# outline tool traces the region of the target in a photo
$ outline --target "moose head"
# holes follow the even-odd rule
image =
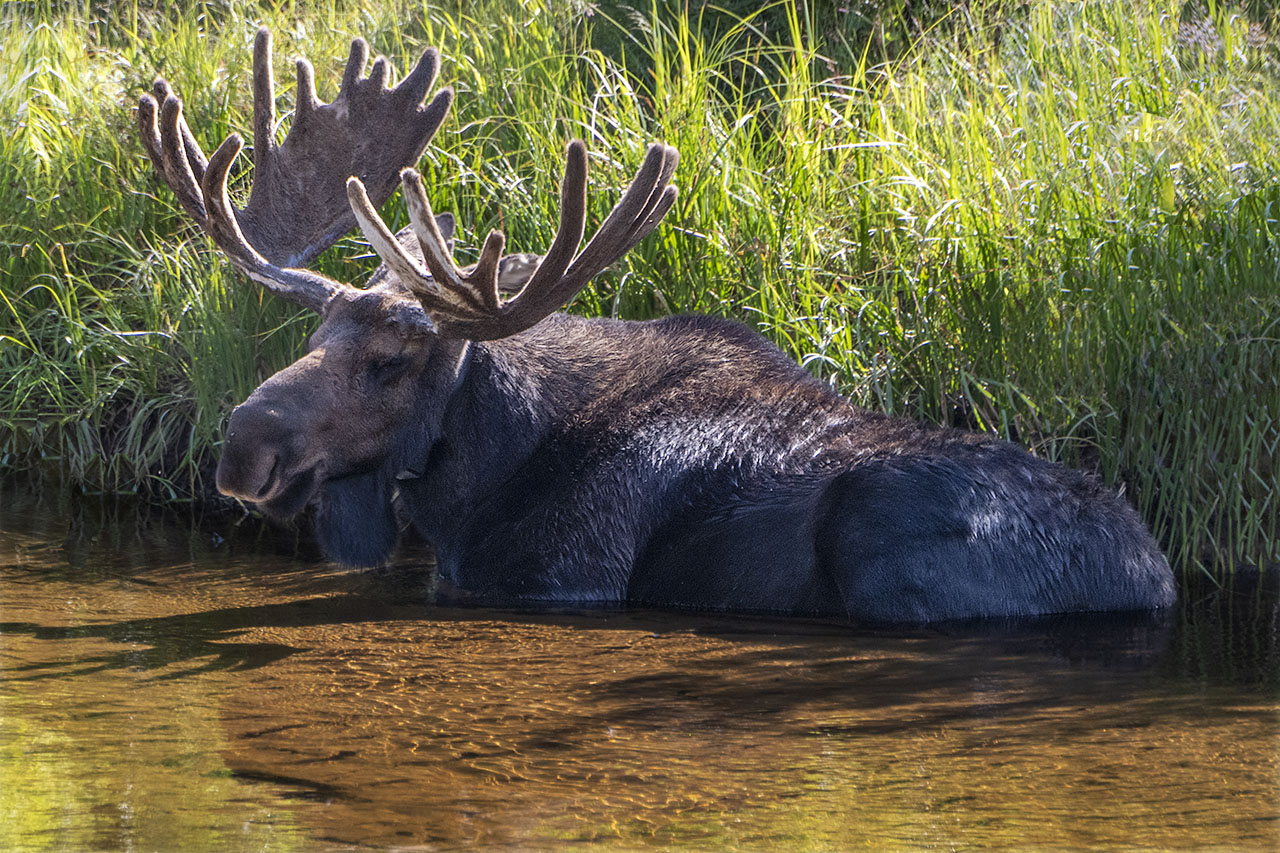
[[[439,53],[429,48],[405,80],[392,87],[393,67],[381,56],[363,78],[369,50],[363,39],[354,40],[338,97],[326,105],[317,99],[310,63],[297,61],[297,100],[293,123],[283,143],[276,145],[271,35],[265,27],[257,33],[254,55],[254,179],[248,203],[239,210],[228,199],[227,176],[244,143],[232,133],[207,160],[183,118],[182,102],[162,78],[140,102],[138,112],[143,141],[156,168],[185,209],[240,271],[272,293],[320,313],[322,320],[303,358],[266,380],[232,415],[215,481],[221,493],[255,503],[274,516],[289,517],[315,501],[325,507],[325,492],[378,491],[370,475],[390,466],[413,467],[415,454],[434,441],[441,408],[458,376],[468,342],[507,338],[531,327],[569,301],[596,274],[617,260],[655,227],[677,198],[670,181],[679,157],[673,148],[653,144],[630,186],[586,247],[578,251],[585,231],[588,160],[585,145],[575,139],[567,148],[558,231],[545,255],[505,254],[503,233],[489,233],[476,264],[460,269],[452,258],[453,216],[433,214],[415,163],[448,114],[454,92],[446,87],[422,105],[438,74]],[[385,265],[365,288],[356,288],[304,268],[357,223]],[[376,210],[401,185],[411,225],[395,236]],[[386,542],[356,549],[355,562],[382,555]],[[412,416],[416,441],[405,443],[401,434]]]
[[[348,564],[375,565],[392,552],[405,516],[435,548],[440,573],[460,587],[491,599],[628,602],[665,606],[835,614],[881,622],[1161,607],[1175,600],[1170,568],[1131,507],[1086,475],[1051,464],[990,436],[924,426],[857,409],[756,334],[735,323],[706,317],[674,317],[639,323],[557,314],[589,280],[650,233],[675,201],[675,150],[652,144],[627,190],[584,248],[588,156],[581,141],[567,145],[557,233],[544,255],[506,254],[502,233],[489,233],[475,263],[461,269],[452,258],[453,217],[434,214],[414,164],[447,114],[453,95],[447,88],[422,105],[437,75],[439,56],[429,49],[401,84],[390,87],[391,67],[379,57],[366,79],[367,45],[354,42],[339,95],[330,105],[317,101],[310,65],[299,60],[296,110],[285,141],[275,145],[270,35],[262,29],[254,53],[254,181],[247,205],[237,210],[228,199],[227,175],[243,143],[232,134],[207,161],[182,117],[182,104],[162,79],[138,107],[142,135],[154,164],[181,203],[237,268],[258,285],[323,315],[305,356],[264,382],[231,416],[217,475],[218,489],[281,517],[315,506],[317,535],[328,554]],[[383,262],[364,289],[335,282],[304,266],[356,224]],[[394,235],[376,212],[396,188],[398,176],[411,225]]]

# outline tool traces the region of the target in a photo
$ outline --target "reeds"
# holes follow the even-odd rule
[[[1227,572],[1236,564],[1280,561],[1280,383],[1280,249],[1275,238],[1280,198],[1280,65],[1273,44],[1244,18],[1219,11],[1204,24],[1218,41],[1179,42],[1181,3],[1061,2],[958,7],[931,25],[895,20],[898,49],[886,50],[885,22],[789,0],[745,18],[700,19],[698,7],[623,9],[536,0],[477,0],[447,5],[381,2],[263,5],[186,2],[179,7],[7,4],[0,29],[0,166],[13,180],[0,181],[0,455],[5,469],[55,472],[86,490],[147,493],[171,499],[203,495],[226,413],[264,377],[296,357],[313,322],[235,278],[154,179],[132,129],[131,106],[159,72],[186,98],[189,120],[208,147],[248,124],[250,43],[260,22],[275,29],[282,112],[291,104],[289,57],[305,53],[315,64],[322,97],[332,96],[351,35],[362,34],[403,69],[429,43],[445,53],[444,79],[459,90],[456,112],[421,164],[434,207],[460,216],[463,254],[492,226],[502,227],[515,250],[538,250],[555,231],[555,183],[565,140],[580,135],[591,149],[594,187],[619,187],[652,138],[679,147],[681,200],[663,228],[578,300],[573,310],[644,318],[674,311],[722,313],[752,324],[860,403],[917,418],[993,431],[1124,488],[1179,566]],[[358,241],[349,238],[320,262],[329,275],[360,282],[374,264]],[[608,210],[608,192],[595,192],[594,222]],[[395,198],[383,211],[393,225],[402,208]]]

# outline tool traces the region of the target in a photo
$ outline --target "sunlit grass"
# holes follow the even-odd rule
[[[752,324],[860,403],[918,418],[991,430],[1069,464],[1094,469],[1134,500],[1179,567],[1280,561],[1280,499],[1275,495],[1280,431],[1280,288],[1276,287],[1280,86],[1274,45],[1249,37],[1246,19],[1223,13],[1208,24],[1216,43],[1179,46],[1180,3],[1048,2],[1009,12],[976,4],[952,13],[889,61],[845,32],[839,13],[783,4],[717,30],[657,5],[636,18],[541,0],[478,0],[468,3],[185,4],[176,10],[117,4],[108,12],[65,4],[9,5],[0,24],[0,166],[16,180],[0,182],[0,459],[7,469],[55,471],[87,490],[145,492],[169,499],[204,493],[226,412],[264,377],[293,359],[313,321],[240,282],[184,219],[153,175],[133,131],[131,106],[159,72],[185,97],[189,120],[207,147],[249,124],[249,55],[258,24],[274,28],[283,121],[292,102],[291,56],[305,54],[316,64],[321,97],[333,97],[351,35],[363,35],[404,69],[426,44],[444,51],[444,80],[459,90],[454,115],[421,164],[435,207],[459,214],[465,254],[490,227],[502,227],[516,250],[544,248],[555,230],[556,184],[565,140],[580,135],[592,150],[593,222],[602,216],[653,138],[679,147],[681,200],[663,228],[578,300],[573,310],[643,318],[675,311],[720,313]],[[357,282],[374,266],[360,242],[349,238],[320,262],[326,273]],[[626,51],[595,49],[618,40],[614,21],[627,24]],[[393,223],[402,215],[395,199],[384,210]]]

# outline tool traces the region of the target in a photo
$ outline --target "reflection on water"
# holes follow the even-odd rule
[[[643,612],[535,613],[441,607],[416,555],[378,572],[342,572],[249,525],[193,525],[129,512],[51,511],[0,491],[0,848],[279,849],[368,845],[437,848],[468,844],[548,847],[585,839],[630,849],[646,846],[778,848],[921,847],[1214,847],[1271,849],[1280,843],[1280,599],[1272,576],[1241,579],[1233,590],[1194,589],[1166,619],[1110,617],[888,632],[827,623]]]

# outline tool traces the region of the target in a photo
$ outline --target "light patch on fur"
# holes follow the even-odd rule
[[[968,516],[967,523],[970,531],[969,540],[974,541],[986,538],[996,538],[1002,530],[1007,530],[1010,525],[1010,519],[1008,514],[995,500],[990,500],[983,506],[978,508]]]

